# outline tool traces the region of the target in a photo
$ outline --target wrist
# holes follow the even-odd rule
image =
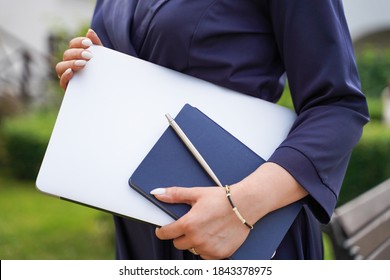
[[[231,197],[235,202],[236,207],[238,208],[241,214],[249,224],[254,225],[257,221],[270,212],[270,207],[266,199],[263,198],[267,195],[263,194],[264,188],[260,187],[255,187],[251,185],[249,181],[244,179],[230,187],[231,191]]]
[[[245,226],[251,230],[253,229],[253,225],[247,222],[245,218],[242,216],[240,212],[237,208],[237,207],[233,201],[231,197],[231,189],[229,185],[226,185],[225,188],[226,196],[233,211],[237,217]]]
[[[241,214],[249,224],[253,225],[260,219],[268,213],[294,202],[302,198],[307,195],[306,191],[287,171],[277,164],[266,162],[255,171],[241,181],[231,186],[231,197],[234,201]]]

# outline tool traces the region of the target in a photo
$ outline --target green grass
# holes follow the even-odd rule
[[[327,234],[323,233],[324,251],[324,260],[333,260],[335,259],[333,250],[329,236]]]
[[[57,260],[80,259],[114,259],[113,228],[111,215],[95,210],[45,195],[36,190],[33,182],[21,182],[3,178],[0,178],[0,259],[20,259],[25,260],[40,259],[44,260],[51,259]]]

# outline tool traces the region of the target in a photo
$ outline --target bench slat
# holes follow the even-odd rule
[[[343,205],[336,209],[335,212],[337,214],[339,221],[345,232],[348,237],[353,235],[367,224],[371,222],[373,218],[378,216],[385,211],[390,208],[390,178],[384,182],[376,187],[364,193],[358,197]]]
[[[370,254],[383,243],[390,239],[390,209],[383,214],[375,219],[355,235],[348,239],[346,241],[344,245],[347,248],[351,248],[358,253],[361,257],[366,258]]]

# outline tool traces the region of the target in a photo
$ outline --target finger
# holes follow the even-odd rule
[[[206,255],[204,255],[200,254],[200,257],[205,260],[214,260],[218,259],[218,258]]]
[[[172,187],[171,187],[169,188],[161,188],[155,189],[150,192],[153,195],[159,200],[168,203],[185,203],[191,205],[192,205],[196,202],[197,198],[197,189],[195,188]]]
[[[86,37],[89,38],[94,45],[98,45],[103,46],[103,45],[100,39],[96,33],[93,29],[89,29],[87,32]]]
[[[81,48],[86,49],[93,45],[93,43],[90,38],[84,37],[78,37],[71,39],[69,43],[69,48]]]
[[[85,66],[87,61],[85,60],[71,60],[67,61],[62,61],[56,64],[56,72],[59,78],[60,77],[61,77],[66,70],[70,68],[71,68],[73,72],[75,72],[81,69]]]
[[[189,245],[194,246],[194,245],[199,246],[203,241],[203,237],[197,238],[195,237],[194,233],[198,232],[198,229],[196,221],[196,216],[190,211],[184,215],[174,222],[164,226],[156,229],[156,235],[159,239],[163,240],[167,240],[181,238],[186,238],[192,244],[183,245],[185,244],[179,245],[185,249],[189,248]],[[181,189],[183,188],[178,188]]]
[[[156,228],[155,235],[161,240],[169,240],[178,238],[183,236],[184,233],[180,226],[179,221],[177,221],[167,225],[160,228]]]
[[[63,59],[64,61],[73,60],[90,60],[93,56],[93,54],[89,51],[81,48],[70,48],[72,49],[68,49],[64,52]]]
[[[219,257],[206,254],[211,252],[204,251],[203,245],[200,242],[199,244],[195,243],[184,236],[183,236],[173,240],[173,244],[176,249],[181,250],[188,250],[193,253],[192,248],[196,250],[195,251],[202,259],[213,260],[226,258],[224,257]]]
[[[181,250],[187,250],[194,247],[193,246],[193,245],[189,243],[189,239],[184,236],[181,236],[173,240],[173,244],[176,249]]]
[[[73,72],[71,68],[69,68],[61,75],[60,80],[60,84],[61,88],[66,89],[68,84],[70,80],[73,76]]]

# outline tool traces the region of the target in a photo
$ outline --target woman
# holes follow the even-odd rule
[[[267,213],[301,199],[306,203],[277,250],[274,259],[323,259],[322,241],[319,224],[328,222],[334,210],[351,151],[361,136],[362,128],[369,118],[366,101],[361,89],[349,33],[340,0],[301,1],[279,0],[246,0],[242,1],[214,0],[187,1],[181,0],[149,0],[107,1],[101,0],[97,3],[91,26],[96,32],[89,30],[86,36],[73,39],[61,62],[55,67],[64,89],[75,71],[79,71],[92,56],[86,49],[91,44],[99,44],[197,77],[234,90],[273,102],[280,98],[287,75],[294,105],[298,117],[287,138],[274,153],[269,160],[246,178],[231,186],[231,197],[248,224],[253,225]],[[177,187],[154,190],[157,199],[171,203],[189,203],[192,207],[189,213],[173,223],[156,230],[151,226],[115,216],[117,257],[133,259],[188,259],[200,257],[204,259],[222,259],[231,256],[247,237],[250,231],[234,214],[226,198],[224,190],[218,187],[189,189]]]

